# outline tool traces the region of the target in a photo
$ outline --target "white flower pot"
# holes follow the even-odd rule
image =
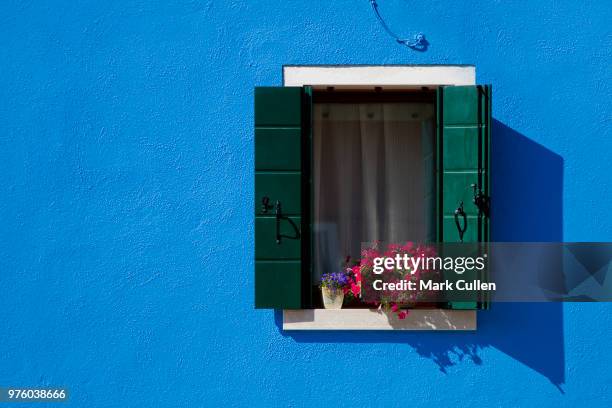
[[[321,287],[322,293],[323,302],[325,309],[341,309],[342,307],[344,296],[342,289],[334,289],[326,287]]]

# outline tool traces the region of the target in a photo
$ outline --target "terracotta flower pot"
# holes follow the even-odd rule
[[[343,304],[344,296],[342,289],[337,289],[325,287],[321,287],[322,293],[323,302],[325,309],[341,309]]]

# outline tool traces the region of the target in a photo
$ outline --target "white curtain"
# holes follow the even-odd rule
[[[314,105],[313,151],[315,280],[320,274],[339,270],[344,258],[348,255],[358,260],[362,242],[382,241],[391,242],[415,241],[422,242],[434,241],[435,235],[434,211],[435,207],[435,155],[434,116],[433,105],[424,103],[368,103],[356,104],[331,103]]]

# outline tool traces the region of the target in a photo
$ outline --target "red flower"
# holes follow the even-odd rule
[[[360,267],[361,266],[357,265],[352,268],[352,273],[354,274],[355,280],[358,284],[359,283],[361,282],[361,274]]]
[[[350,289],[354,296],[357,297],[359,295],[360,291],[360,286],[354,283],[351,283],[351,287]]]
[[[398,305],[394,303],[393,305],[392,303],[391,309],[393,312],[397,312],[399,309]]]
[[[400,320],[402,320],[406,318],[408,314],[406,311],[400,311],[397,315]]]

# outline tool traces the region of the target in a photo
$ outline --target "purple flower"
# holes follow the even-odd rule
[[[348,283],[348,279],[347,275],[343,272],[334,272],[330,273],[322,274],[321,281],[321,287],[337,288],[341,288],[346,287]]]

